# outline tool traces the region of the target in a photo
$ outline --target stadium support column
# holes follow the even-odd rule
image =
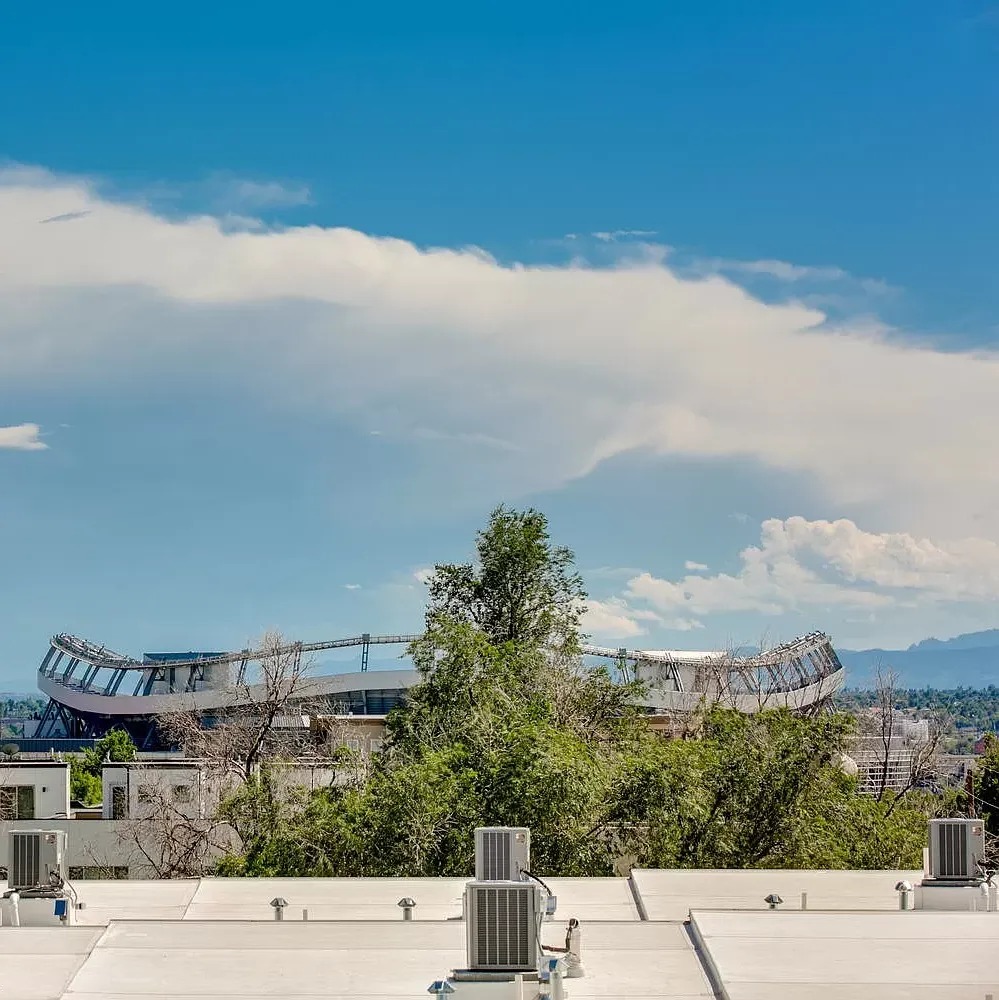
[[[367,672],[369,663],[370,643],[371,637],[369,633],[364,633],[362,636],[361,657],[361,672]]]
[[[629,660],[627,648],[622,647],[618,649],[618,668],[620,672],[622,680],[626,681],[630,681],[629,672]]]

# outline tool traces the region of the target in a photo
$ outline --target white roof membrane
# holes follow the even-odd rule
[[[884,913],[828,913],[807,912],[724,913],[696,911],[692,921],[719,978],[726,1000],[901,1000],[961,1000],[999,993],[999,965],[995,960],[999,943],[999,914],[919,911]]]

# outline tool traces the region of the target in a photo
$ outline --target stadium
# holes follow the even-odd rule
[[[209,726],[216,715],[260,702],[263,692],[252,680],[255,665],[275,653],[295,659],[336,650],[356,650],[360,655],[360,669],[307,675],[294,699],[303,704],[327,703],[336,712],[358,715],[383,715],[404,702],[406,693],[421,677],[415,668],[369,670],[371,647],[406,647],[419,635],[363,635],[314,643],[292,643],[278,648],[219,652],[149,653],[135,659],[75,635],[54,635],[38,670],[38,688],[49,700],[34,737],[39,741],[96,739],[115,727],[127,730],[140,749],[163,749],[157,721],[163,716],[183,711],[196,711]],[[807,713],[822,707],[844,682],[844,670],[827,634],[814,632],[755,654],[743,656],[725,652],[646,651],[583,645],[582,657],[614,662],[621,676],[642,680],[647,690],[642,706],[648,713],[687,713],[706,703],[722,703],[747,713],[780,706]]]

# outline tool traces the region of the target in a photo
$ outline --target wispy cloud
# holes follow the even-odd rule
[[[893,291],[890,285],[882,279],[855,276],[842,268],[829,265],[803,265],[775,259],[743,260],[725,258],[695,257],[684,265],[686,270],[705,275],[717,274],[769,278],[787,284],[834,285],[851,285],[870,295],[884,295]]]
[[[353,591],[361,589],[361,585],[354,583],[344,584],[344,589]]]
[[[38,424],[26,423],[14,426],[0,427],[0,449],[31,451],[47,450],[48,446],[40,439],[40,428]]]
[[[435,441],[450,442],[468,446],[508,452],[520,452],[522,448],[512,442],[484,433],[456,431],[452,432],[422,427],[413,428],[411,433],[413,437]]]
[[[227,181],[222,177],[218,182],[220,190],[220,196],[245,209],[253,209],[302,206],[310,204],[312,200],[311,193],[306,185],[274,181],[257,181],[234,178]]]
[[[274,178],[249,178],[225,171],[218,171],[201,178],[185,182],[174,181],[151,184],[138,191],[118,191],[96,178],[87,179],[86,186],[95,194],[101,193],[110,200],[119,199],[174,216],[203,215],[206,211],[217,217],[222,228],[228,231],[267,230],[256,214],[311,205],[313,201],[309,186],[296,181]]]
[[[657,236],[657,232],[653,230],[631,229],[619,229],[610,231],[597,231],[589,234],[594,238],[602,242],[613,242],[622,239],[651,238]]]
[[[658,233],[654,230],[632,229],[618,229],[605,231],[597,231],[586,233],[566,233],[560,240],[546,241],[556,243],[595,240],[601,243],[612,243],[622,240],[645,239],[657,237]]]

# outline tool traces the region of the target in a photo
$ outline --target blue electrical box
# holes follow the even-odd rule
[[[64,898],[54,900],[54,915],[57,917],[63,918],[67,915],[68,909],[68,901]]]

